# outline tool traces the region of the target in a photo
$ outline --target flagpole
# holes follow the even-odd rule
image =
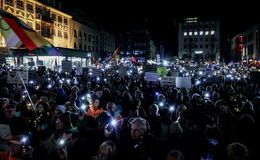
[[[33,103],[29,93],[23,79],[19,70],[18,71],[18,72],[20,79],[21,80],[24,87],[26,91],[27,97],[28,95],[29,101],[30,101],[34,112],[35,112],[36,116],[37,117],[38,117],[37,114],[34,103]]]

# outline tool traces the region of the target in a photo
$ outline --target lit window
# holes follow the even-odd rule
[[[184,36],[187,36],[187,32],[184,32]]]
[[[211,31],[211,35],[214,35],[215,33],[215,31]]]
[[[192,36],[192,32],[189,32],[189,36]]]
[[[200,35],[203,35],[203,31],[200,31]]]
[[[208,35],[209,33],[209,31],[207,31],[206,30],[205,35]]]
[[[196,31],[195,30],[194,35],[198,35],[198,32]]]

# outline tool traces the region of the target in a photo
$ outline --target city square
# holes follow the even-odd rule
[[[122,18],[114,19],[121,9],[102,17],[93,13],[94,7],[88,11],[78,2],[74,4],[57,0],[0,0],[0,160],[72,160],[76,159],[97,160],[255,160],[259,158],[257,151],[259,142],[260,86],[260,31],[258,20],[249,20],[234,29],[238,20],[231,21],[228,16],[194,15],[190,16],[166,14],[168,16],[154,16],[146,9],[147,14],[135,13],[121,14]]]

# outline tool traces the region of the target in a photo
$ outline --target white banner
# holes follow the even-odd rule
[[[10,126],[5,124],[0,124],[0,135],[1,139],[8,140],[12,139],[12,134],[11,133]]]
[[[145,79],[146,81],[150,81],[154,82],[158,81],[159,77],[158,73],[150,72],[146,72],[145,75]]]
[[[62,64],[62,71],[65,72],[71,72],[72,70],[72,61],[64,61],[63,59]]]
[[[176,87],[179,88],[191,88],[192,84],[191,86],[191,77],[176,77]]]
[[[176,77],[172,76],[165,76],[161,77],[161,78],[160,82],[161,86],[174,86],[176,82],[174,81],[176,81]]]
[[[82,75],[83,73],[83,69],[79,64],[76,68],[76,75]]]

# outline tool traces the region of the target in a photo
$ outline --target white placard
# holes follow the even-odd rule
[[[161,77],[161,78],[160,82],[161,86],[174,86],[176,82],[174,81],[176,81],[176,77],[172,76],[165,76]]]
[[[76,75],[82,75],[83,73],[83,69],[79,64],[76,68]]]
[[[173,71],[169,72],[171,73],[171,76],[176,77],[180,76],[179,75],[179,72]]]
[[[43,61],[42,60],[38,60],[37,63],[38,66],[43,66]]]
[[[176,77],[176,87],[179,88],[191,88],[192,84],[191,86],[191,77]]]
[[[146,72],[145,75],[145,77],[144,77],[146,81],[150,81],[154,82],[158,81],[159,77],[158,73],[150,72]]]
[[[25,84],[28,84],[28,72],[24,71],[18,71],[20,72],[16,71],[8,71],[7,79],[7,83],[10,84],[22,84],[22,83],[19,73],[20,73],[22,77]]]
[[[72,61],[62,61],[62,71],[65,72],[71,72],[72,70]]]
[[[11,133],[10,126],[5,124],[0,124],[0,137],[5,140],[9,140],[12,139],[12,134]]]

